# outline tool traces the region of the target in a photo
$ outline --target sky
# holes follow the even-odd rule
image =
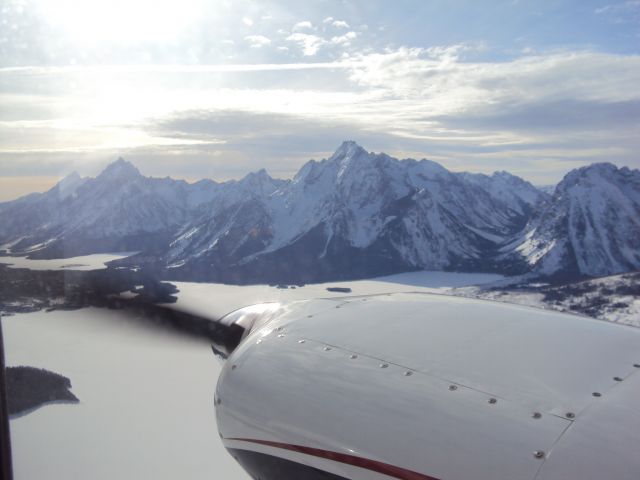
[[[299,2],[291,0],[0,0],[0,201],[46,189],[71,171],[93,176],[119,155],[131,161],[146,175],[227,180],[265,167],[273,177],[290,178],[307,160],[327,158],[344,140],[355,140],[369,151],[384,152],[399,158],[430,158],[451,170],[490,173],[504,169],[539,185],[554,184],[572,169],[595,162],[611,162],[623,167],[640,168],[640,0],[488,0],[332,0]]]

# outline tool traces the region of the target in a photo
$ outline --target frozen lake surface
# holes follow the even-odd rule
[[[205,316],[216,318],[241,307],[264,302],[282,302],[318,298],[338,297],[348,295],[366,295],[397,292],[414,292],[447,293],[453,288],[490,283],[505,278],[501,275],[491,274],[440,272],[418,271],[364,280],[305,285],[300,287],[279,288],[267,285],[239,286],[220,284],[180,282],[171,282],[179,288],[177,307]],[[351,293],[328,292],[327,287],[336,287],[351,288]]]
[[[11,420],[15,480],[64,479],[155,479],[186,479],[247,480],[248,476],[224,450],[217,432],[213,402],[214,391],[220,367],[208,344],[193,342],[164,333],[156,333],[122,320],[116,312],[99,309],[83,309],[79,311],[23,314],[2,318],[8,365],[27,365],[46,368],[71,378],[73,392],[81,402],[76,405],[55,404],[45,406],[27,415]]]
[[[96,254],[60,259],[29,259],[25,257],[0,256],[0,263],[9,265],[12,268],[25,268],[33,270],[75,270],[86,271],[106,268],[106,263],[115,260],[125,258],[132,255],[137,252],[125,252],[121,253],[114,253]]]

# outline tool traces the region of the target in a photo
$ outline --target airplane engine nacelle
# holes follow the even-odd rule
[[[606,478],[632,480],[640,479],[640,330],[576,316],[518,306],[427,294],[395,294],[300,302],[271,309],[267,320],[254,322],[245,339],[229,357],[218,382],[215,400],[219,432],[225,446],[252,476],[262,480],[355,479],[591,480]]]

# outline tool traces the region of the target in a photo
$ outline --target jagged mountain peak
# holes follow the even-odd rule
[[[215,180],[207,178],[205,178],[192,183],[191,184],[192,186],[200,188],[208,188],[213,186],[220,185]]]
[[[302,184],[304,185],[315,184],[323,178],[328,181],[340,183],[347,177],[353,177],[352,172],[358,176],[363,176],[364,170],[375,166],[384,157],[385,160],[392,161],[392,159],[383,154],[379,155],[368,152],[354,141],[350,140],[343,142],[333,154],[328,159],[324,159],[320,161],[310,160],[301,167],[293,178],[293,184]]]
[[[226,183],[227,187],[231,187],[235,185],[240,189],[236,192],[241,196],[238,198],[248,195],[265,198],[271,195],[284,185],[290,182],[290,180],[275,179],[268,174],[266,170],[263,168],[259,170],[248,174],[238,181],[233,181]],[[235,198],[234,195],[229,194],[228,198]]]
[[[105,180],[108,179],[119,179],[123,180],[142,177],[142,175],[138,169],[130,162],[121,157],[119,157],[116,161],[108,165],[97,178]]]
[[[616,172],[620,169],[614,164],[610,162],[597,162],[574,170],[573,172],[569,172],[569,175],[574,172],[598,172],[602,173],[607,172]]]
[[[489,175],[481,173],[460,172],[461,174],[467,178],[482,179],[493,182],[516,184],[525,184],[533,186],[528,182],[520,177],[513,174],[504,170],[495,171]]]
[[[82,178],[77,172],[78,171],[73,171],[64,177],[58,184],[59,185],[63,184],[74,183]]]
[[[335,181],[339,184],[346,184],[358,183],[363,179],[371,175],[376,176],[388,176],[388,172],[384,173],[385,169],[394,169],[398,170],[402,169],[400,161],[383,153],[369,152],[354,141],[345,141],[326,162],[319,162],[321,166],[332,171],[335,176]]]
[[[491,177],[494,181],[503,183],[510,186],[515,187],[520,187],[525,189],[531,192],[539,192],[539,190],[532,184],[528,181],[518,176],[514,175],[509,172],[505,171],[499,171],[493,173]]]
[[[558,185],[561,190],[571,186],[586,181],[584,180],[596,181],[609,179],[621,173],[626,173],[630,170],[626,168],[619,169],[616,165],[606,162],[601,163],[595,163],[573,170],[566,175]]]
[[[424,174],[430,177],[447,176],[452,173],[440,164],[432,160],[426,159],[424,158],[416,162],[423,174]]]
[[[273,179],[263,167],[259,171],[251,172],[244,177],[241,181],[254,182],[273,181]]]
[[[248,174],[240,180],[236,182],[239,186],[252,189],[259,189],[265,193],[269,193],[275,189],[289,182],[289,180],[285,180],[273,178],[263,167],[262,169]]]
[[[546,210],[530,225],[517,249],[534,269],[545,274],[555,274],[559,272],[569,272],[592,276],[613,274],[640,268],[640,171],[617,167],[610,163],[598,163],[576,169],[568,173],[558,185]]]
[[[366,150],[353,140],[347,140],[342,143],[330,158],[329,160],[341,161],[350,159],[363,154],[367,155],[368,153]]]
[[[85,181],[78,173],[74,171],[66,176],[62,179],[53,187],[52,191],[61,198],[65,198],[69,196],[74,194],[75,192]]]
[[[502,171],[497,171],[493,172],[491,176],[494,178],[498,179],[502,179],[507,181],[511,181],[516,179],[518,180],[522,180],[518,177],[504,170],[500,170]]]

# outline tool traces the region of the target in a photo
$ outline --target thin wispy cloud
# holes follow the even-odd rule
[[[610,23],[614,25],[631,25],[637,28],[640,27],[640,1],[636,0],[628,0],[620,3],[608,4],[595,9],[594,12],[596,15],[605,19]],[[640,37],[640,30],[636,30],[636,37]]]
[[[180,64],[168,65],[111,65],[89,66],[36,66],[8,67],[0,68],[0,75],[22,74],[31,76],[40,75],[101,74],[153,73],[220,73],[274,71],[280,71],[316,69],[350,69],[354,62],[341,60],[343,61],[323,62],[270,63],[258,64],[226,64],[204,65],[184,65]]]
[[[262,35],[250,35],[245,37],[245,40],[249,42],[251,48],[261,48],[263,47],[271,44],[271,40],[268,38]]]

